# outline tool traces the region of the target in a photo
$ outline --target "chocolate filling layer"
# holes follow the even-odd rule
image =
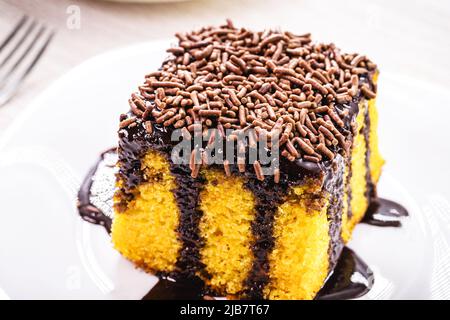
[[[245,184],[248,189],[252,191],[256,199],[255,208],[255,218],[252,224],[252,231],[254,239],[252,246],[252,250],[254,258],[252,267],[245,282],[245,294],[250,299],[263,299],[264,288],[269,283],[269,272],[270,268],[269,255],[273,249],[275,242],[273,235],[273,227],[275,215],[279,205],[282,204],[289,187],[286,177],[282,177],[280,183],[276,184],[271,177],[267,178],[263,181],[259,181],[254,177],[250,177]]]
[[[372,180],[371,174],[370,161],[371,154],[370,145],[370,140],[371,124],[369,110],[369,106],[367,102],[364,112],[365,121],[363,134],[365,139],[366,149],[365,159],[366,171],[366,197],[369,202],[376,197],[376,190],[375,185]]]
[[[199,208],[199,204],[200,192],[205,182],[204,178],[200,176],[196,178],[191,178],[189,166],[183,165],[179,165],[175,164],[169,159],[171,174],[175,177],[177,188],[172,191],[177,202],[180,214],[179,215],[178,237],[182,244],[176,265],[178,270],[173,276],[177,278],[194,278],[198,271],[205,275],[204,264],[201,262],[200,249],[204,244],[204,240],[200,237],[199,223],[204,213]]]
[[[343,240],[341,236],[342,232],[342,219],[343,209],[344,187],[344,160],[342,157],[338,157],[335,162],[331,171],[330,170],[331,176],[329,186],[327,191],[330,195],[329,205],[327,211],[327,215],[329,226],[329,237],[330,237],[328,254],[329,260],[329,273],[333,270],[338,260],[344,246]]]
[[[343,212],[342,214],[347,214],[347,218],[350,219],[352,216],[352,210],[351,206],[352,194],[351,182],[353,170],[352,169],[352,153],[350,150],[350,153],[347,162],[348,160],[348,172],[346,178],[345,190],[347,194],[347,199],[346,197],[347,203],[347,212]]]

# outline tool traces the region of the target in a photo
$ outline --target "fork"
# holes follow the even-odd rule
[[[8,102],[15,94],[25,79],[33,69],[40,59],[48,46],[54,35],[53,31],[43,24],[24,14],[13,29],[0,44],[0,59],[4,56],[0,62],[0,107]]]

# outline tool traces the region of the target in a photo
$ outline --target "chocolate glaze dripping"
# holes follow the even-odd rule
[[[141,300],[200,300],[204,299],[205,294],[205,290],[204,283],[201,279],[197,277],[185,279],[172,280],[165,277],[161,277],[158,282]]]
[[[354,299],[364,295],[372,288],[374,280],[374,275],[372,271],[352,250],[345,246],[340,257],[331,275],[323,287],[318,293],[315,299],[320,300]]]
[[[372,200],[364,217],[361,222],[372,225],[376,226],[387,227],[401,227],[401,219],[409,215],[407,210],[401,205],[393,201],[381,198],[373,199]]]
[[[365,195],[369,202],[372,199],[376,197],[376,188],[374,182],[373,184],[370,168],[370,158],[371,154],[370,147],[370,138],[371,124],[369,112],[369,105],[367,104],[364,111],[365,122],[363,130],[363,133],[366,146],[365,160],[366,172],[366,190]]]
[[[92,190],[94,179],[101,166],[108,166],[108,164],[103,163],[106,156],[110,155],[117,156],[117,148],[111,148],[106,151],[102,153],[93,167],[91,168],[81,184],[78,194],[78,201],[77,205],[79,213],[82,219],[91,223],[100,225],[104,227],[109,234],[111,232],[112,218],[112,209],[110,215],[105,214],[102,210],[92,203]],[[114,190],[104,190],[108,193],[113,194]],[[114,185],[109,186],[114,189]]]
[[[332,168],[328,173],[331,177],[327,178],[328,182],[325,186],[328,192],[332,195],[327,211],[327,215],[329,226],[329,235],[330,239],[328,251],[329,261],[329,273],[333,270],[340,256],[344,246],[344,242],[341,236],[342,232],[342,216],[344,192],[344,172],[343,163],[344,159],[339,155]]]

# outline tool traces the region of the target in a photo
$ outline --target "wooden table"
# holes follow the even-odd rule
[[[0,37],[4,36],[22,14],[26,13],[46,22],[57,30],[57,34],[45,56],[14,98],[5,106],[0,109],[0,134],[29,103],[56,79],[84,60],[99,53],[138,42],[171,37],[177,31],[183,31],[206,24],[219,24],[229,17],[238,25],[255,28],[278,27],[300,33],[312,32],[315,39],[322,41],[333,41],[347,51],[356,51],[366,53],[379,64],[382,72],[394,72],[424,80],[440,86],[447,91],[450,86],[450,2],[438,0],[393,1],[389,0],[366,1],[350,0],[346,1],[288,0],[202,0],[173,3],[145,4],[131,4],[89,0],[81,1],[56,0],[32,1],[0,0]],[[69,28],[67,23],[71,4],[79,7],[81,15],[80,28]]]

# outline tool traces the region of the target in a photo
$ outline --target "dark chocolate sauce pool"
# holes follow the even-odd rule
[[[362,296],[368,292],[372,288],[374,281],[374,275],[372,271],[363,260],[356,255],[350,248],[344,247],[337,264],[334,270],[323,287],[318,293],[315,299],[320,300],[354,299]],[[143,297],[143,300],[200,300],[205,299],[204,287],[203,283],[199,278],[175,281],[167,278],[161,278],[157,284]]]
[[[115,187],[115,179],[117,155],[117,148],[111,148],[102,153],[81,184],[78,194],[78,210],[81,217],[85,221],[103,226],[109,234],[111,229],[113,214],[112,206]]]
[[[113,216],[112,204],[115,187],[115,162],[117,158],[116,147],[103,152],[84,180],[78,194],[78,208],[80,216],[85,220],[91,223],[101,225],[110,233],[111,223]],[[344,247],[336,266],[323,287],[316,296],[316,300],[351,299],[361,297],[371,289],[374,281],[374,276],[371,270],[351,249]],[[205,299],[205,290],[203,282],[199,278],[181,279],[174,280],[169,278],[161,277],[159,281],[142,299],[147,300],[178,300],[182,299],[187,300]],[[409,216],[407,210],[398,203],[380,198],[372,200],[362,222],[372,225],[380,226],[401,227],[401,217]]]
[[[401,218],[408,216],[408,211],[404,207],[397,203],[386,199],[378,198],[371,201],[368,209],[362,221],[361,222],[372,225],[384,227],[401,227]]]
[[[175,280],[167,278],[161,278],[158,282],[141,300],[203,300],[205,296],[204,291],[205,293],[204,285],[203,281],[199,278],[193,278],[175,281]]]
[[[330,276],[323,287],[318,293],[315,299],[318,300],[333,300],[354,299],[362,296],[368,292],[372,288],[374,281],[374,274],[367,264],[348,247],[344,247],[340,256],[337,264]]]

